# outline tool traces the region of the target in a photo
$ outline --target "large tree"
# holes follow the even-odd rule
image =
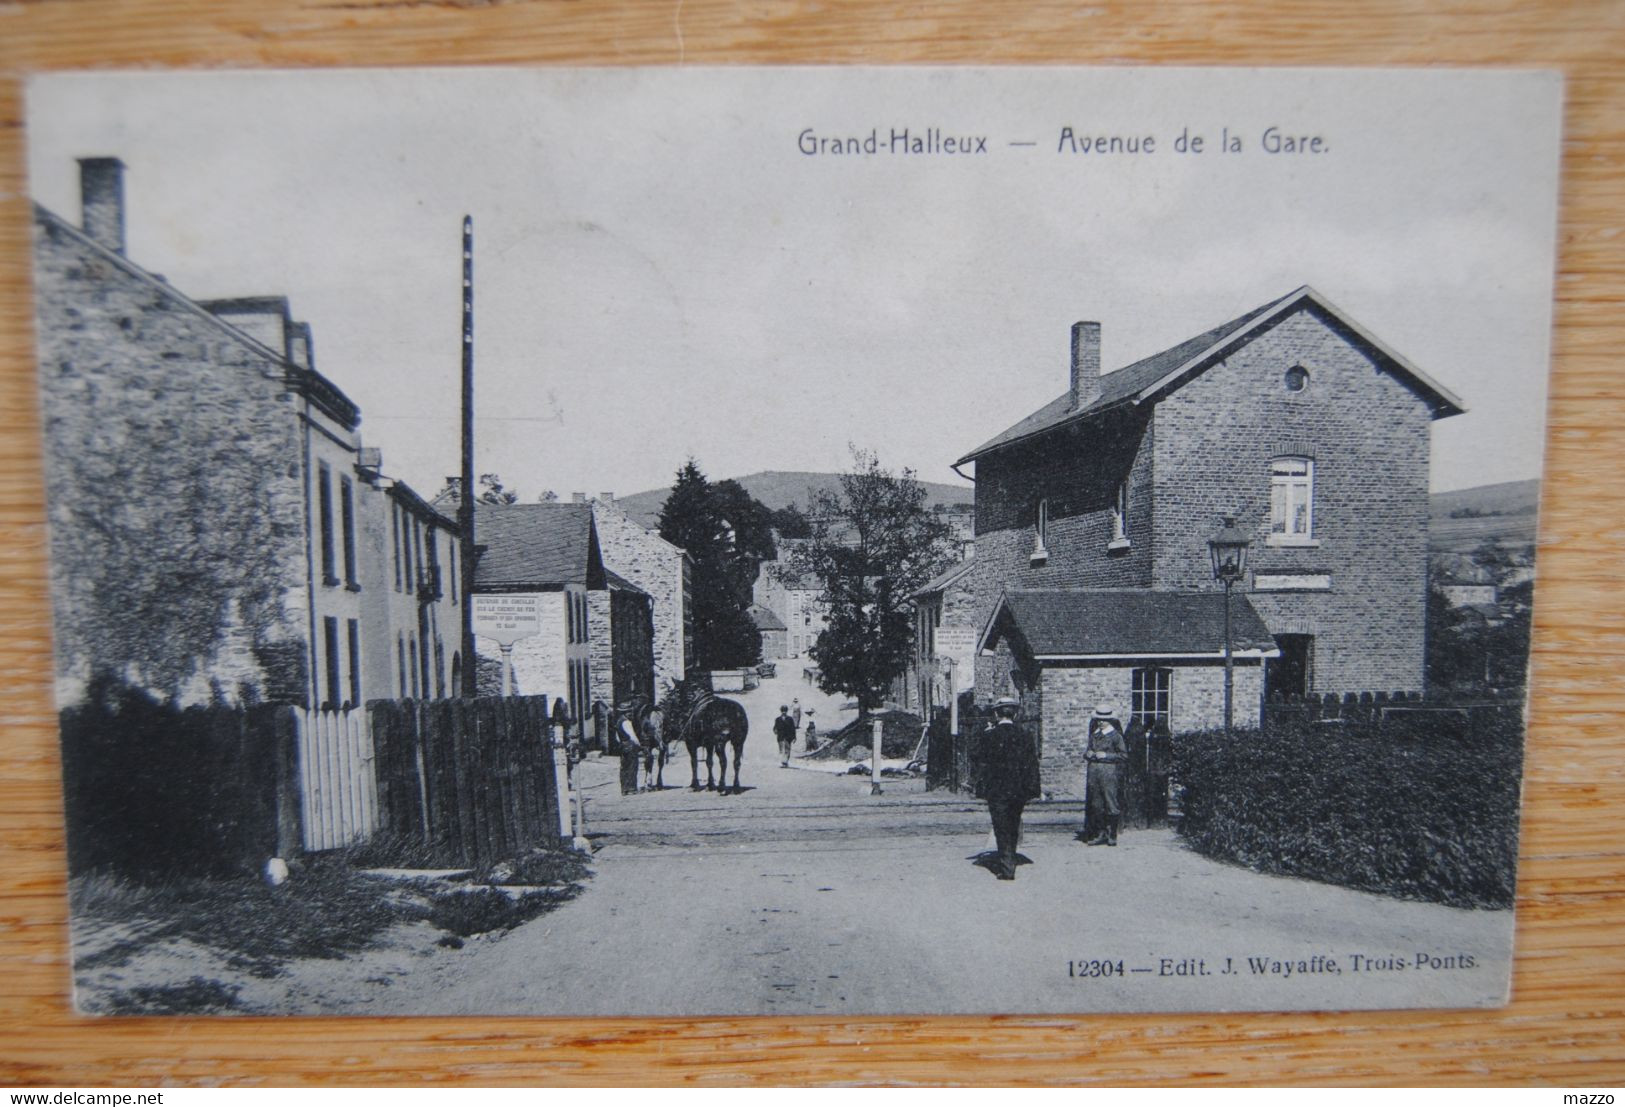
[[[761,655],[760,633],[748,612],[759,562],[775,557],[769,511],[732,479],[712,484],[691,457],[680,470],[660,515],[660,536],[687,551],[693,560],[692,607],[694,618],[695,664],[704,670],[737,668],[758,663]]]
[[[855,697],[861,718],[883,702],[893,681],[905,671],[913,644],[914,622],[911,595],[952,563],[955,549],[951,529],[926,508],[927,491],[910,469],[895,474],[881,466],[875,453],[853,448],[853,469],[841,476],[838,490],[813,493],[810,505],[811,538],[791,552],[781,573],[787,578],[811,576],[820,583],[829,623],[809,651],[819,670],[819,686],[825,691]]]

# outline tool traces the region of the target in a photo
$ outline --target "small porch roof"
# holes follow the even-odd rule
[[[1175,659],[1197,660],[1222,659],[1224,652],[1224,596],[1222,592],[1174,592],[1143,589],[1007,590],[995,606],[978,640],[978,653],[990,652],[1005,636],[1039,662],[1094,660]],[[1274,638],[1244,594],[1233,594],[1231,601],[1231,637],[1233,657],[1255,659],[1280,656]]]

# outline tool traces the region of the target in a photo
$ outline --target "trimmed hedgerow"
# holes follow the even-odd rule
[[[1229,742],[1218,730],[1181,735],[1174,743],[1175,770],[1184,786],[1181,833],[1199,853],[1261,871],[1302,877],[1395,896],[1463,907],[1508,908],[1514,899],[1523,728],[1517,710],[1474,712],[1468,725],[1398,733],[1377,728],[1300,724],[1237,732]]]

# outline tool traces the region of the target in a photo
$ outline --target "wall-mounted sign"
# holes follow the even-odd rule
[[[1329,590],[1331,586],[1329,574],[1276,574],[1256,573],[1254,579],[1254,591],[1320,591]]]
[[[475,634],[495,641],[501,645],[510,645],[521,639],[539,634],[542,628],[540,595],[474,595],[473,620]]]

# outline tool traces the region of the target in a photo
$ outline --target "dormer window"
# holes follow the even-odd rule
[[[1107,546],[1108,551],[1126,550],[1130,547],[1128,509],[1128,481],[1125,479],[1118,484],[1115,493],[1111,516],[1112,533]]]
[[[1277,545],[1314,545],[1313,526],[1314,461],[1308,457],[1276,457],[1271,464],[1271,524],[1270,543]]]
[[[1046,561],[1049,555],[1047,548],[1049,513],[1049,500],[1045,498],[1038,501],[1035,514],[1035,545],[1030,558],[1032,563],[1037,564]]]

